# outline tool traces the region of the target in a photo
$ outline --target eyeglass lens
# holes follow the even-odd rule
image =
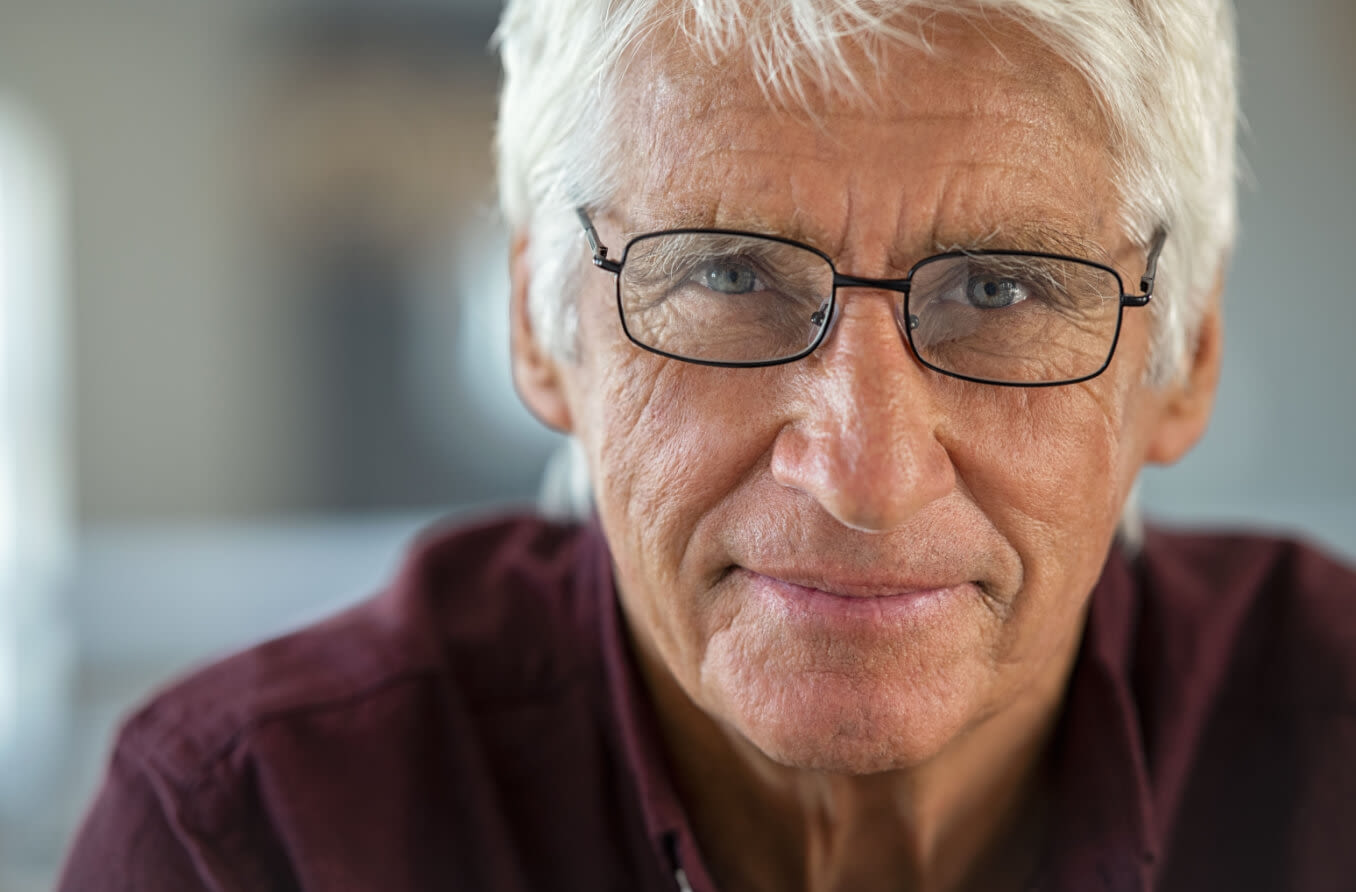
[[[724,364],[759,364],[790,360],[815,347],[828,323],[834,288],[834,268],[826,258],[805,246],[752,235],[709,232],[672,232],[639,237],[628,246],[618,281],[619,306],[628,336],[644,347],[684,359]],[[1090,263],[1042,255],[981,252],[933,257],[914,267],[907,304],[908,334],[919,359],[943,372],[998,383],[1051,383],[1080,379],[1096,373],[1106,364],[1116,339],[1122,283],[1114,273]],[[895,306],[898,318],[906,319],[903,294]]]

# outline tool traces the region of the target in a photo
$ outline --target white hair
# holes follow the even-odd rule
[[[497,34],[504,67],[497,145],[501,207],[510,226],[529,234],[529,309],[537,335],[557,356],[570,356],[576,335],[576,275],[585,266],[575,206],[605,204],[614,197],[621,139],[610,113],[628,53],[652,34],[668,30],[716,63],[738,49],[769,93],[796,101],[807,82],[835,89],[855,87],[845,49],[851,44],[870,52],[894,41],[927,46],[926,17],[939,12],[957,12],[980,20],[994,14],[1007,16],[1027,29],[1086,78],[1109,129],[1122,227],[1127,237],[1144,247],[1159,226],[1171,233],[1161,256],[1152,307],[1155,321],[1147,383],[1163,387],[1184,371],[1209,299],[1228,259],[1236,232],[1236,50],[1230,0],[685,0],[509,0]]]

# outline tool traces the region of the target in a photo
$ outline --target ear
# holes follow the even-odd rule
[[[1223,337],[1219,301],[1223,280],[1222,273],[1208,302],[1185,376],[1169,388],[1157,427],[1148,444],[1146,460],[1158,464],[1171,464],[1182,458],[1204,434],[1212,411],[1219,378]]]
[[[570,433],[573,427],[571,414],[558,361],[541,342],[534,330],[528,303],[531,269],[526,230],[520,230],[514,234],[510,249],[511,303],[511,348],[514,383],[520,398],[537,419],[549,427],[563,433]]]

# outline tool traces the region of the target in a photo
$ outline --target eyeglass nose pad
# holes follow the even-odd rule
[[[810,322],[817,327],[825,326],[828,316],[829,303],[825,303],[818,308],[810,317]]]
[[[895,303],[895,315],[897,324],[902,332],[907,338],[909,333],[918,329],[921,323],[919,317],[912,313],[906,313],[905,303],[902,298]]]

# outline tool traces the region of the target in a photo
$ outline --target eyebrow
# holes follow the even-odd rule
[[[1020,251],[1066,255],[1110,264],[1112,259],[1104,246],[1094,238],[1077,234],[1073,225],[1047,215],[1042,219],[1033,212],[983,226],[946,224],[935,225],[928,234],[925,254],[995,250]],[[665,212],[661,222],[647,214],[654,222],[626,228],[624,236],[627,241],[640,235],[674,229],[715,229],[774,236],[804,243],[834,256],[836,252],[824,246],[828,241],[802,218],[798,220],[778,220],[760,214],[754,209],[740,209],[733,218],[721,219],[717,208],[680,207]],[[900,246],[896,254],[915,254],[911,262],[922,258],[918,248]]]
[[[960,251],[1005,250],[1067,255],[1109,263],[1111,258],[1103,245],[1095,239],[1079,234],[1065,225],[1049,220],[1037,220],[1026,218],[995,225],[982,235],[976,235],[973,230],[954,230],[948,227],[934,228],[932,249],[942,252]]]
[[[786,220],[762,215],[752,208],[738,210],[737,215],[723,217],[717,208],[705,206],[666,208],[658,216],[643,208],[639,216],[650,223],[631,223],[624,231],[625,238],[630,239],[649,233],[683,229],[706,230],[725,230],[735,232],[775,236],[814,245],[822,241],[806,228]]]

